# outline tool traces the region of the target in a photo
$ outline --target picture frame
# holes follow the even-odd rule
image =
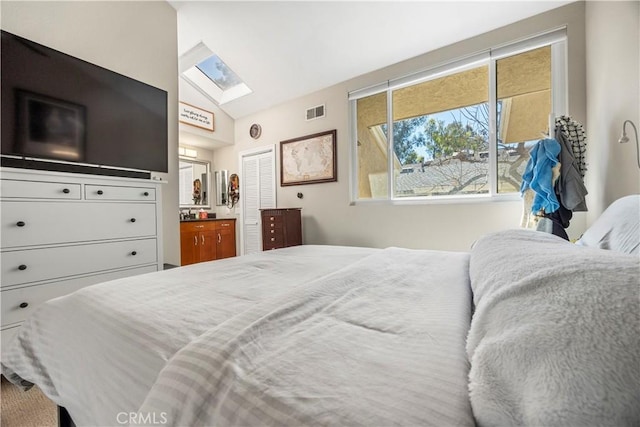
[[[27,157],[32,156],[71,161],[83,161],[85,157],[86,127],[86,107],[79,104],[33,92],[21,90],[16,91],[17,108],[16,147],[21,154]]]
[[[286,186],[332,182],[337,181],[337,130],[332,130],[313,134],[280,142],[280,186]]]
[[[188,125],[212,132],[214,131],[214,113],[181,101],[179,103],[179,122]]]

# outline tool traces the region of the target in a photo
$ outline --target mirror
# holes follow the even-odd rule
[[[228,170],[215,171],[216,202],[216,206],[222,206],[227,204],[227,192],[228,174]]]
[[[179,158],[179,203],[181,208],[197,207],[201,208],[205,207],[209,209],[210,205],[209,197],[210,199],[210,162],[191,159]]]

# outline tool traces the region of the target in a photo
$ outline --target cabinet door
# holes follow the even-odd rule
[[[181,247],[181,266],[192,264],[198,262],[199,256],[199,232],[195,231],[181,231],[180,235]]]
[[[220,227],[216,230],[217,236],[217,248],[216,250],[217,254],[216,259],[220,259],[225,258],[232,257],[236,256],[236,252],[235,229],[234,223],[230,223],[230,225],[225,227]]]
[[[199,253],[199,257],[198,262],[209,261],[216,259],[216,239],[217,237],[215,229],[200,231],[198,237]]]

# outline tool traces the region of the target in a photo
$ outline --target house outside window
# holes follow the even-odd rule
[[[385,200],[408,202],[478,198],[498,198],[518,193],[531,146],[547,134],[554,117],[566,113],[566,31],[562,29],[485,52],[379,85],[350,93],[353,156],[352,201]]]

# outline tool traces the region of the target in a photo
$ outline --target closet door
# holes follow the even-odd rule
[[[242,254],[249,254],[262,251],[262,242],[260,216],[260,209],[275,208],[276,202],[275,169],[275,156],[273,148],[254,153],[241,155],[243,180],[241,178],[242,216],[243,245]]]

